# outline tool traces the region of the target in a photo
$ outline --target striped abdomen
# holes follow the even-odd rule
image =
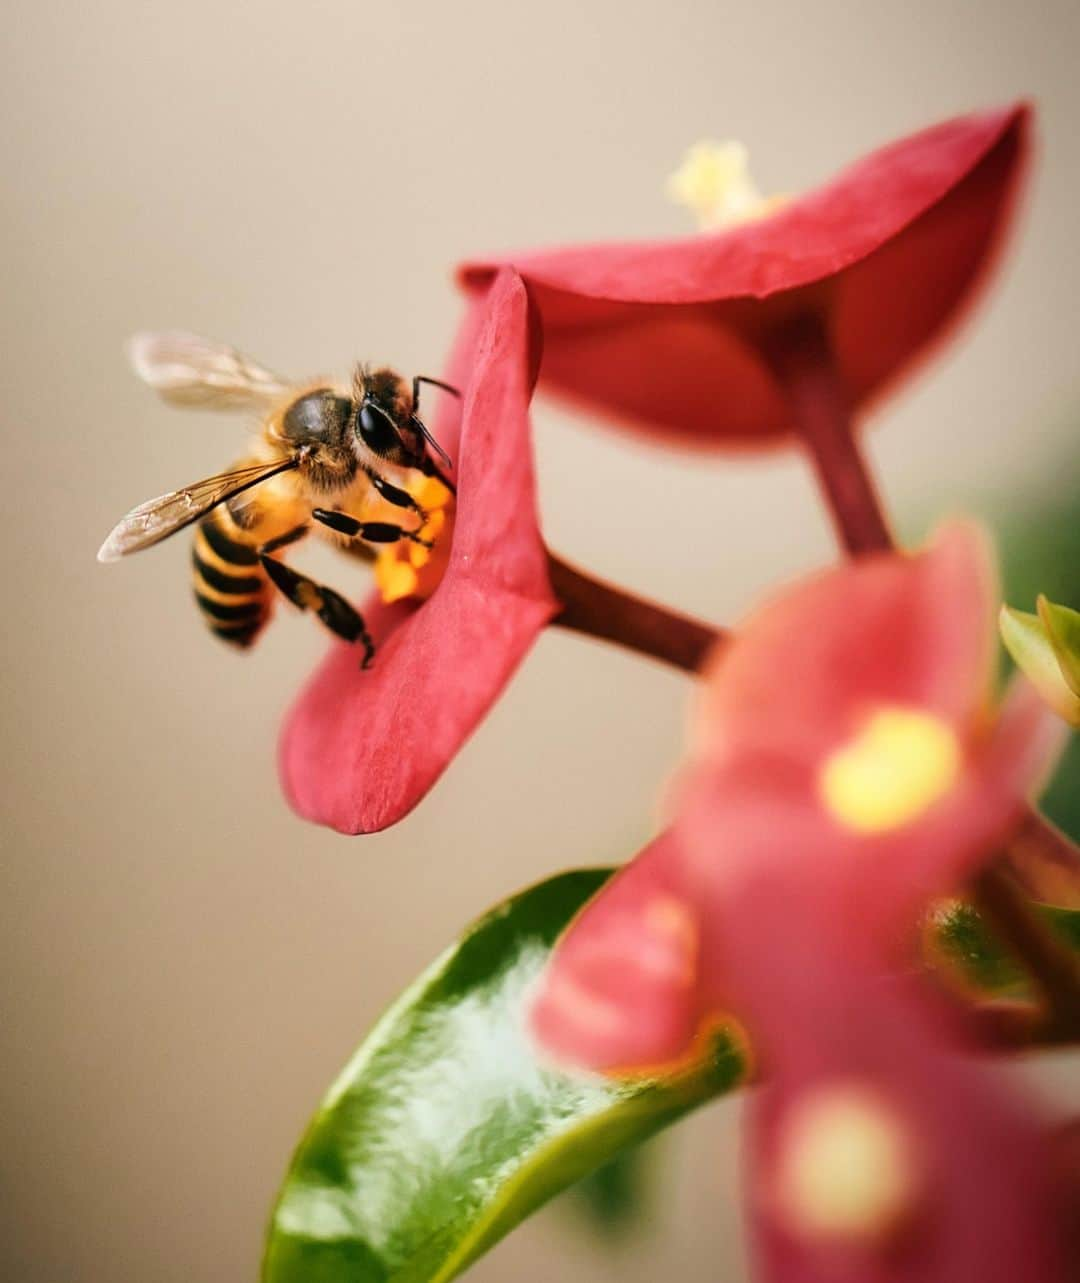
[[[238,525],[231,514],[228,505],[223,504],[209,513],[197,526],[193,549],[193,584],[196,600],[207,624],[213,632],[224,640],[241,647],[250,646],[269,619],[273,604],[273,587],[260,562],[252,536]]]

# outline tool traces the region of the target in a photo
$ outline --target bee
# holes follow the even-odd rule
[[[371,546],[406,540],[431,548],[421,534],[428,515],[405,487],[412,471],[435,477],[453,494],[455,489],[438,465],[453,465],[419,417],[419,389],[425,383],[459,396],[456,388],[422,375],[409,382],[390,368],[357,365],[349,388],[320,379],[296,386],[230,347],[185,333],[144,333],[132,338],[128,352],[137,375],[168,402],[181,406],[252,411],[259,415],[260,432],[246,457],[229,470],[140,504],[117,524],[98,551],[98,561],[109,562],[151,546],[194,524],[193,592],[210,631],[235,647],[250,648],[271,617],[277,592],[301,609],[312,610],[332,633],[363,648],[362,668],[370,666],[376,650],[361,615],[338,593],[289,567],[280,554],[314,530],[371,558]],[[379,499],[402,512],[402,523],[367,519]]]

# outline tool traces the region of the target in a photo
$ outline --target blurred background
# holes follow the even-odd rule
[[[746,140],[763,191],[803,189],[875,145],[951,114],[1031,95],[1039,105],[1040,154],[1023,222],[991,291],[957,341],[880,413],[869,440],[900,529],[915,535],[942,511],[968,507],[992,519],[1004,542],[1016,604],[1029,607],[1040,584],[1077,607],[1078,374],[1079,12],[1074,0],[756,3],[547,0],[546,4],[283,3],[9,0],[0,125],[4,165],[2,347],[7,602],[3,683],[2,1176],[0,1274],[23,1283],[254,1280],[270,1201],[308,1114],[376,1013],[473,917],[494,900],[561,867],[622,860],[650,830],[652,800],[680,750],[688,684],[649,662],[552,631],[431,797],[401,826],[379,837],[345,839],[295,819],[278,793],[273,757],[280,714],[327,645],[314,621],[282,612],[253,655],[237,657],[209,638],[190,600],[185,538],[115,568],[94,563],[100,539],[134,503],[222,468],[244,448],[240,423],[165,409],[127,371],[120,345],[133,329],[183,327],[231,341],[285,372],[344,371],[360,357],[436,374],[458,316],[450,268],[466,255],[522,246],[690,231],[688,218],[663,201],[662,183],[688,143],[705,134]],[[834,548],[807,471],[795,457],[704,461],[625,442],[540,404],[536,439],[543,518],[552,547],[595,572],[720,623],[736,617],[768,584],[831,559]],[[592,1236],[563,1201],[526,1225],[474,1270],[476,1280],[743,1278],[733,1103],[684,1123],[664,1144],[643,1223],[622,1242]],[[303,562],[356,595],[362,570],[304,552]],[[675,524],[684,532],[677,549],[652,535]]]

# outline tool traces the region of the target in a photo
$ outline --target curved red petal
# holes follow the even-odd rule
[[[810,309],[825,317],[841,374],[856,406],[897,376],[957,312],[987,262],[1008,213],[1027,148],[1028,111],[1024,106],[954,119],[883,148],[853,165],[833,181],[790,202],[766,218],[718,233],[658,242],[590,245],[465,265],[460,276],[468,288],[483,284],[503,262],[512,262],[528,283],[543,319],[545,340],[542,380],[552,388],[638,428],[699,446],[774,443],[791,429],[788,413],[756,351],[762,331]]]
[[[697,985],[698,921],[696,912],[680,888],[677,856],[671,835],[660,836],[624,868],[582,910],[556,948],[531,1013],[532,1028],[541,1045],[555,1060],[603,1071],[651,1068],[677,1060],[691,1047],[701,1016]]]
[[[285,791],[300,814],[346,833],[374,832],[398,821],[422,798],[487,711],[555,609],[536,515],[528,409],[531,385],[528,303],[522,282],[510,271],[496,279],[479,312],[466,322],[472,361],[460,418],[457,515],[451,558],[444,579],[430,600],[419,607],[370,605],[371,627],[379,647],[373,669],[361,672],[354,646],[335,645],[287,717],[279,754]],[[453,419],[439,425],[449,449],[455,448]]]

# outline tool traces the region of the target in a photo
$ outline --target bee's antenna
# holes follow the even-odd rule
[[[413,407],[415,408],[420,391],[418,384],[425,383],[430,383],[433,388],[442,388],[443,392],[448,392],[453,396],[460,397],[461,393],[455,388],[439,379],[434,379],[426,374],[418,374],[412,382],[413,398]]]
[[[412,426],[419,432],[422,437],[433,449],[449,468],[453,468],[453,461],[447,453],[439,444],[420,419],[414,414],[410,421]]]
[[[459,398],[461,394],[458,389],[440,380],[427,376],[414,376],[413,381],[412,394],[413,392],[411,422],[424,439],[435,451],[448,467],[453,468],[453,462],[445,451],[438,443],[418,416],[419,404],[419,390],[420,384],[426,384],[437,387]]]

